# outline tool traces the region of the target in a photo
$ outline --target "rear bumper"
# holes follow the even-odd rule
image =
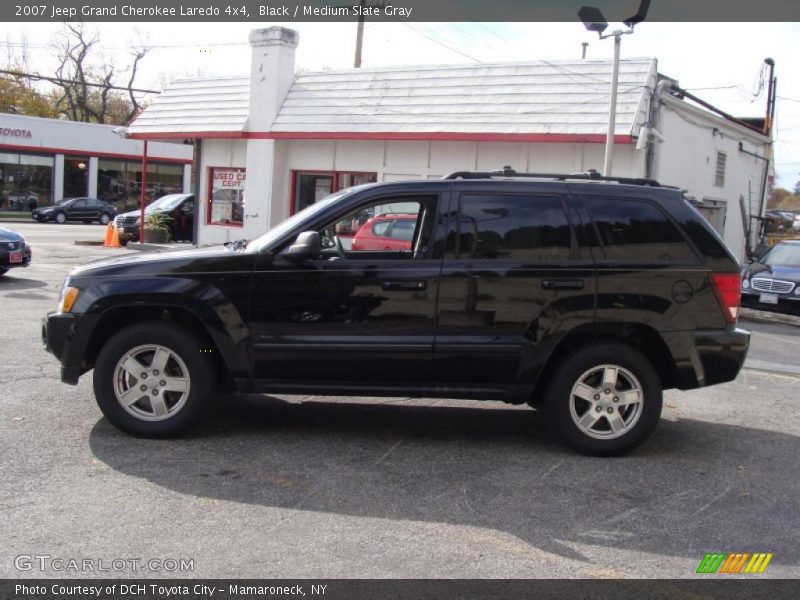
[[[87,369],[84,363],[85,352],[89,337],[88,332],[92,329],[90,321],[94,321],[92,315],[75,315],[67,313],[50,313],[43,319],[41,332],[43,344],[46,350],[58,358],[61,363],[61,381],[73,385],[77,384],[80,377]]]
[[[694,336],[695,349],[702,368],[703,379],[701,385],[712,385],[735,380],[744,364],[749,347],[750,333],[745,330],[737,328],[731,331],[722,332],[716,331],[695,331]]]

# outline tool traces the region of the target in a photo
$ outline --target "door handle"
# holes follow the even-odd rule
[[[427,289],[427,281],[387,281],[382,284],[383,291],[419,291]]]
[[[554,279],[550,280],[541,280],[541,288],[547,290],[582,290],[584,287],[584,281],[581,279]]]

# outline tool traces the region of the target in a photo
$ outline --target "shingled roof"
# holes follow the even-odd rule
[[[608,61],[539,61],[522,63],[368,68],[298,74],[275,120],[265,137],[302,137],[391,133],[434,134],[476,134],[598,136],[606,132],[612,63]],[[130,133],[143,137],[157,137],[161,134],[218,134],[246,135],[249,104],[249,78],[187,79],[172,83],[130,127]],[[629,136],[637,133],[647,110],[648,91],[654,88],[657,62],[653,59],[628,59],[621,61],[615,134]]]

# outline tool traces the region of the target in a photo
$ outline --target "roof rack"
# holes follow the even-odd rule
[[[657,180],[645,178],[633,178],[606,176],[600,175],[596,170],[592,169],[587,172],[566,174],[550,173],[523,173],[517,172],[509,166],[505,166],[500,170],[482,172],[474,171],[460,171],[452,173],[444,177],[445,180],[464,179],[488,179],[500,177],[513,178],[513,177],[526,178],[553,179],[558,181],[575,180],[604,181],[611,181],[624,184],[659,187],[663,187]]]

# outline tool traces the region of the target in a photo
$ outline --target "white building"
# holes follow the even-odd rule
[[[200,207],[199,244],[255,237],[295,211],[340,188],[362,182],[441,177],[453,171],[498,169],[508,164],[518,171],[551,172],[603,171],[611,69],[610,61],[542,61],[496,64],[375,68],[295,74],[294,61],[298,33],[281,27],[251,31],[252,60],[250,77],[174,81],[128,129],[132,138],[156,140],[198,140]],[[703,204],[730,246],[742,257],[746,221],[759,211],[765,167],[762,159],[771,140],[754,129],[680,100],[658,74],[656,59],[630,59],[621,62],[615,134],[613,176],[648,177],[683,188]],[[742,216],[740,197],[748,216]]]
[[[0,114],[0,209],[26,209],[34,202],[39,206],[48,205],[65,197],[85,196],[102,198],[114,202],[119,208],[138,203],[141,191],[143,142],[120,137],[112,126],[7,114]],[[146,191],[150,199],[164,193],[190,191],[193,146],[156,142],[148,144],[148,157]]]

